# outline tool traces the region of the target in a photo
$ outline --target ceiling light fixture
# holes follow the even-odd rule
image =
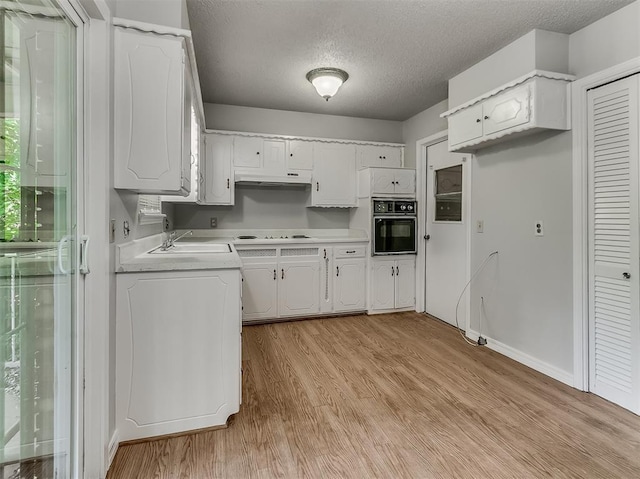
[[[343,83],[346,82],[349,76],[345,71],[335,68],[317,68],[307,73],[306,78],[315,88],[318,94],[327,101],[336,94]]]

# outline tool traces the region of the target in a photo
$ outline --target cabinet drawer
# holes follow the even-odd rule
[[[365,257],[366,253],[366,246],[349,246],[347,247],[340,247],[334,248],[334,258],[362,257]]]

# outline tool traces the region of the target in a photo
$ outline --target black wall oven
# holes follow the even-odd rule
[[[416,202],[405,200],[381,199],[373,199],[372,233],[372,255],[416,254],[417,250],[416,236],[417,232]]]

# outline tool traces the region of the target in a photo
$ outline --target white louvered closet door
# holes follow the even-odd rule
[[[639,132],[639,96],[640,74],[589,91],[588,100],[589,181],[590,249],[590,307],[589,328],[590,348],[589,353],[590,391],[636,413],[640,413],[640,272],[638,172]]]

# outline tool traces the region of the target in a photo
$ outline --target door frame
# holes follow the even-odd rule
[[[416,194],[418,217],[418,248],[416,266],[416,312],[425,312],[426,302],[426,241],[424,237],[426,233],[427,211],[427,193],[426,176],[428,165],[428,156],[427,151],[428,147],[448,139],[448,130],[444,130],[416,141]],[[472,204],[471,197],[472,165],[476,155],[470,154],[466,162],[467,173],[465,177],[467,178],[466,185],[463,185],[463,210],[467,210],[468,218],[466,226],[467,243],[466,254],[465,284],[469,282],[471,275]],[[465,333],[469,332],[471,317],[471,298],[470,291],[467,291],[466,302],[466,312],[463,325]]]
[[[589,229],[588,180],[587,94],[589,90],[640,72],[640,56],[575,81],[571,85],[571,100],[573,139],[572,149],[573,229],[573,370],[573,387],[583,391],[589,391],[589,278]]]

